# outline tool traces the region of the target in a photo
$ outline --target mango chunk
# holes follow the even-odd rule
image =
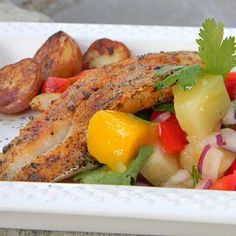
[[[137,154],[141,146],[143,145],[152,143],[154,138],[155,128],[154,124],[143,120],[138,118],[131,114],[115,111],[107,110],[103,110],[97,112],[91,119],[88,126],[87,137],[87,143],[89,152],[95,159],[101,163],[108,165],[108,167],[114,171],[120,171],[125,170],[126,166]]]

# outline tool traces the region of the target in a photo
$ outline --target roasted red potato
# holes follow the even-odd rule
[[[24,59],[14,64],[8,65],[0,69],[0,112],[10,114],[20,113],[30,107],[29,104],[33,97],[37,95],[41,88],[42,80],[41,73],[41,69],[39,65],[33,60],[28,58],[29,59]]]
[[[97,40],[91,44],[86,52],[83,56],[83,69],[86,69],[99,68],[104,66],[110,64],[126,59],[130,57],[130,52],[126,45],[120,42],[111,40],[106,38],[102,38]]]
[[[41,65],[42,69],[42,74],[43,80],[47,80],[49,76],[65,78],[73,76],[77,74],[81,71],[82,67],[82,55],[81,50],[79,46],[75,40],[64,32],[60,31],[53,35],[40,47],[36,53],[33,58],[37,63]]]

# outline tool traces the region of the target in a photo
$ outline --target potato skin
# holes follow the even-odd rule
[[[82,55],[81,50],[79,46],[75,40],[63,31],[59,31],[48,38],[48,40],[40,47],[36,53],[33,58],[37,63],[41,65],[42,69],[42,75],[44,81],[50,76],[65,78],[73,76],[77,74],[81,71],[82,67]]]
[[[49,110],[51,105],[53,104],[53,102],[61,97],[61,93],[44,93],[39,95],[35,97],[34,97],[30,103],[31,108],[36,111],[40,111],[41,112]]]
[[[13,114],[21,112],[25,110],[30,107],[29,104],[33,97],[37,95],[40,90],[42,82],[41,71],[40,66],[32,59],[28,58],[22,60],[17,63],[5,66],[0,71],[0,112],[9,114]]]
[[[97,40],[91,44],[86,52],[83,56],[83,69],[86,69],[99,68],[104,66],[110,64],[126,59],[130,57],[130,52],[126,45],[123,44],[123,43],[106,38],[102,38]]]

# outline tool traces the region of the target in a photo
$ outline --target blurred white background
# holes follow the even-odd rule
[[[200,24],[205,17],[214,17],[218,20],[222,21],[228,27],[236,27],[235,13],[236,5],[236,0],[154,0],[15,0],[3,1],[5,2],[11,2],[20,7],[31,10],[38,11],[50,17],[53,21],[58,22],[94,23],[134,24],[151,25],[177,25],[196,26]]]

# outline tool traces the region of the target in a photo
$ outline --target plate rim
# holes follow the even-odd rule
[[[13,182],[0,182],[0,212],[17,213],[27,213],[31,214],[35,213],[54,214],[64,215],[71,214],[85,216],[100,216],[136,218],[142,219],[172,221],[193,222],[212,224],[216,223],[228,225],[236,225],[236,192],[231,192],[200,190],[188,190],[163,188],[111,186],[106,186],[54,183],[35,183]],[[38,31],[40,37],[46,37],[59,28],[65,29],[70,27],[69,32],[76,30],[81,30],[84,34],[90,30],[95,30],[90,36],[91,37],[98,32],[104,32],[108,30],[113,34],[119,32],[127,33],[132,32],[131,36],[127,36],[128,40],[142,31],[143,39],[147,33],[150,33],[149,37],[153,39],[179,35],[183,37],[192,37],[188,34],[197,34],[199,27],[159,26],[129,25],[93,24],[50,23],[0,22],[0,30],[5,33],[4,36],[0,36],[0,40],[20,34],[23,37],[30,33],[34,33]],[[56,193],[69,204],[70,209],[66,211],[62,205],[60,199],[56,198]],[[227,34],[232,34],[236,35],[236,28],[226,28]],[[112,212],[109,208],[113,204],[117,204]],[[128,199],[131,197],[136,201],[135,204]],[[139,205],[143,207],[143,210],[137,209]],[[171,211],[165,209],[169,204]],[[82,202],[78,203],[78,196]],[[91,205],[85,208],[86,203]],[[152,209],[147,209],[148,206],[152,206]],[[105,206],[98,205],[102,202]],[[215,208],[211,209],[212,203]],[[105,191],[107,196],[103,197]],[[0,226],[4,226],[0,221]],[[17,199],[14,198],[17,193]],[[37,36],[33,35],[33,38]]]

